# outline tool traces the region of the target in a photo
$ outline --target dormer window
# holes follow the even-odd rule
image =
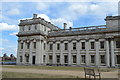
[[[37,29],[37,25],[36,24],[34,28],[35,28],[36,31]]]
[[[22,31],[24,31],[24,25],[22,28]]]
[[[44,25],[44,31],[46,31],[46,27]]]
[[[31,29],[29,25],[28,28],[29,31]]]

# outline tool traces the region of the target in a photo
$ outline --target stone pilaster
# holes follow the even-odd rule
[[[109,67],[110,67],[110,61],[109,48],[109,42],[107,38],[106,40],[106,66]]]
[[[21,44],[22,43],[18,42],[17,53],[17,59],[16,63],[19,64],[20,64],[20,54],[19,53]]]
[[[29,52],[30,50],[29,55],[29,64],[33,65],[32,64],[32,54],[33,46],[33,42],[31,40],[30,44],[30,48]]]
[[[57,43],[53,42],[53,61],[52,61],[54,66],[55,63],[56,65],[56,52],[55,54],[56,50],[56,44]]]
[[[22,56],[22,64],[25,64],[26,60],[25,62],[25,56],[26,44],[24,40],[23,45]]]
[[[114,48],[114,39],[111,39],[111,61],[112,67],[115,67],[115,61]]]
[[[85,57],[86,61],[86,66],[90,66],[90,61],[89,48],[89,40],[86,40],[85,48],[86,50],[86,59]]]
[[[64,57],[63,53],[64,49],[64,45],[63,41],[61,41],[60,48],[60,62],[62,66],[64,63]]]
[[[69,41],[68,46],[68,65],[72,65],[72,58],[70,57],[72,57],[71,53],[72,47],[72,43],[71,42],[73,41]]]
[[[96,51],[95,60],[95,65],[98,66],[100,65],[100,61],[99,48],[99,39],[95,39],[95,47]]]
[[[37,40],[36,43],[36,57],[35,64],[37,64],[37,65],[41,63],[42,60],[41,55],[42,57],[41,51],[42,53],[41,49],[42,50],[41,46],[42,48],[41,44],[41,40]]]
[[[47,41],[46,46],[46,60],[45,60],[47,65],[48,62],[49,64],[49,55],[48,53],[49,49],[49,45],[48,47],[49,43]]]
[[[80,41],[79,43],[80,40],[77,41],[77,47],[76,45],[77,51],[77,65],[80,66]]]

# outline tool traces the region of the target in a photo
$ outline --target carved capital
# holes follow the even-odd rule
[[[99,41],[99,39],[95,39],[95,41]]]
[[[57,43],[55,42],[57,41],[53,41],[53,44]]]
[[[36,39],[33,39],[33,42],[36,42]]]
[[[89,39],[86,39],[86,42],[89,42]]]
[[[73,40],[68,40],[69,43],[73,42],[71,41]]]
[[[65,41],[63,40],[59,42],[63,43]]]

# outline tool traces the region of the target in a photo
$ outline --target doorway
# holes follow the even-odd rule
[[[35,56],[33,56],[32,59],[32,64],[35,64]]]
[[[120,64],[120,55],[117,55],[117,64]]]

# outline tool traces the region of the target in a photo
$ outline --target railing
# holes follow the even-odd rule
[[[102,25],[98,26],[93,26],[87,27],[75,28],[64,29],[56,30],[51,30],[48,32],[61,32],[64,31],[62,32],[67,31],[76,31],[89,30],[95,30],[102,29],[106,29],[106,25]]]

